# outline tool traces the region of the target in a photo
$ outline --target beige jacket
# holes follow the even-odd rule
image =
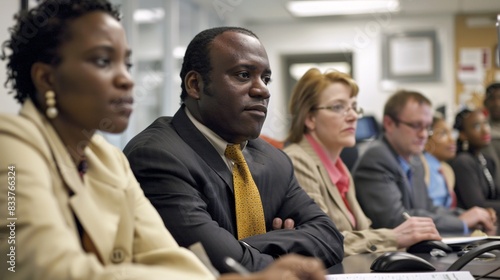
[[[349,220],[348,211],[336,186],[332,183],[328,174],[320,159],[308,141],[304,138],[300,143],[287,146],[284,150],[292,160],[295,170],[295,175],[299,183],[310,196],[333,221],[344,236],[344,250],[345,256],[361,253],[392,251],[397,250],[396,240],[392,230],[386,229],[370,229],[371,222],[363,212],[356,198],[355,189],[352,178],[350,176],[350,186],[347,195],[347,199],[357,223],[355,229]]]
[[[214,279],[206,267],[189,251],[178,246],[163,224],[157,212],[143,194],[129,167],[128,162],[120,150],[106,142],[101,136],[93,135],[85,152],[88,159],[88,170],[83,183],[68,152],[76,147],[65,147],[53,128],[35,108],[31,101],[26,101],[19,116],[0,114],[0,204],[2,208],[0,212],[0,232],[1,274],[8,279],[179,279]],[[83,251],[75,220],[75,215],[96,247],[103,264],[99,262],[95,255]],[[15,272],[7,271],[14,263],[7,263],[3,258],[12,251],[11,246],[15,246]],[[8,181],[15,180],[15,189],[8,194]],[[16,209],[10,213],[5,209],[8,201]],[[6,222],[15,224],[15,229],[4,226]]]

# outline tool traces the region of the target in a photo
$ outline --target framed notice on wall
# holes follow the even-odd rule
[[[384,34],[382,40],[382,64],[383,80],[399,82],[434,82],[440,80],[440,61],[438,44],[435,31],[414,31],[410,32],[403,32]]]

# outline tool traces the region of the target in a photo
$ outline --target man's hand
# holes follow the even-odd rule
[[[273,230],[284,229],[294,229],[295,226],[294,221],[294,220],[289,218],[285,220],[284,224],[281,218],[274,218],[273,223]]]
[[[398,245],[398,248],[406,248],[412,245],[421,241],[428,240],[441,240],[441,237],[432,219],[425,217],[411,217],[403,223],[397,227],[393,229],[393,231],[396,237],[396,241]]]
[[[460,215],[459,218],[466,223],[469,228],[474,229],[478,228],[483,230],[489,234],[494,233],[496,230],[494,219],[496,220],[496,215],[493,217],[486,209],[478,207],[473,207]]]

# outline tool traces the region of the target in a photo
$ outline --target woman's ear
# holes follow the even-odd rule
[[[383,118],[383,122],[382,120],[383,127],[385,132],[391,132],[394,128],[396,124],[393,119],[389,116],[388,115],[384,115]]]
[[[305,125],[307,129],[308,133],[309,131],[313,131],[315,130],[316,120],[316,115],[310,112],[309,112],[306,117],[305,121]]]
[[[192,70],[188,72],[185,78],[185,85],[188,96],[192,98],[192,99],[199,100],[201,97],[201,91],[202,93],[204,87],[203,80],[201,76],[198,72]]]
[[[38,94],[43,94],[49,90],[53,90],[53,69],[51,65],[45,63],[39,62],[35,62],[31,68],[31,77],[36,90]]]
[[[465,133],[464,131],[460,131],[459,134],[459,139],[462,141],[467,141],[468,139],[468,138]]]

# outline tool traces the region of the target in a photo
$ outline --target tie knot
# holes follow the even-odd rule
[[[245,162],[245,160],[241,150],[239,144],[235,145],[227,145],[225,152],[225,156],[230,159],[234,161],[236,163],[240,163]]]

